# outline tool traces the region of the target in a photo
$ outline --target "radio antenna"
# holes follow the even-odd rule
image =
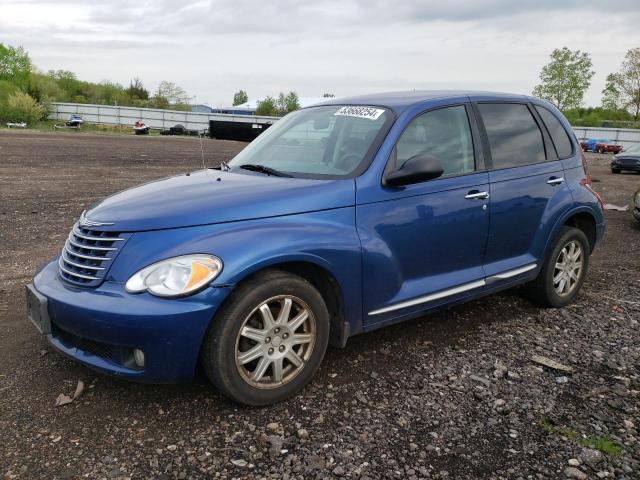
[[[201,151],[202,161],[202,167],[204,171],[206,168],[205,164],[205,160],[203,148],[203,133],[199,133]]]

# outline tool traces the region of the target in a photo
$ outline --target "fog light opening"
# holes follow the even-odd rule
[[[136,366],[141,368],[145,366],[145,356],[143,351],[139,349],[134,349],[133,351],[134,361],[136,365]]]

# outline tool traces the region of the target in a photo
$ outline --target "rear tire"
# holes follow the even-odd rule
[[[201,349],[201,362],[208,378],[224,395],[238,402],[253,406],[263,406],[278,402],[295,395],[309,383],[320,365],[328,344],[330,324],[328,311],[322,295],[305,279],[282,271],[272,270],[260,274],[239,285],[230,298],[212,320]]]
[[[560,231],[546,257],[541,271],[536,279],[526,285],[528,296],[535,302],[544,307],[560,308],[574,302],[585,279],[588,271],[590,255],[590,246],[586,235],[577,228],[565,226]]]

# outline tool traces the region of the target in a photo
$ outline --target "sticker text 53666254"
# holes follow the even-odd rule
[[[375,121],[383,114],[385,110],[383,109],[366,106],[344,106],[339,109],[334,115],[339,116],[347,116],[367,119]]]

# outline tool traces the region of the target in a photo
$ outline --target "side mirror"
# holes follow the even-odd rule
[[[397,187],[422,182],[440,177],[444,171],[440,163],[435,157],[428,155],[418,155],[408,159],[400,169],[390,173],[384,179],[384,186]]]

